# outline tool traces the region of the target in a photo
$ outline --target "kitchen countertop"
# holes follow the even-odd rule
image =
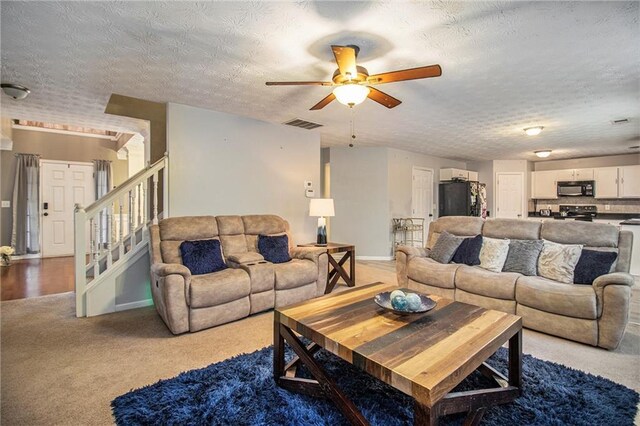
[[[620,223],[620,225],[631,225],[640,226],[640,219],[636,219],[634,220],[627,220]]]
[[[596,220],[600,219],[607,220],[624,220],[636,218],[640,218],[640,213],[602,213],[598,212],[595,218]],[[559,213],[555,212],[552,213],[552,216],[542,216],[537,212],[529,212],[527,217],[553,218],[557,217],[560,218]]]

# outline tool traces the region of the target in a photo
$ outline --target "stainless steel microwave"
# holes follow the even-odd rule
[[[594,189],[595,185],[594,181],[561,181],[557,183],[557,195],[560,197],[578,197],[576,196],[593,197],[594,195]]]

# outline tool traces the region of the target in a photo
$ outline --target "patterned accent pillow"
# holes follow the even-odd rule
[[[609,273],[618,255],[616,252],[591,250],[583,249],[580,257],[575,269],[574,278],[574,283],[579,284],[586,284],[591,285],[596,278]]]
[[[179,247],[183,264],[189,269],[192,275],[199,275],[217,272],[228,268],[223,259],[220,240],[215,239],[206,240],[186,241],[181,243]]]
[[[537,269],[538,259],[544,244],[542,240],[510,240],[508,254],[502,272],[516,272],[528,276],[537,276]]]
[[[456,251],[464,239],[464,237],[459,237],[449,233],[447,231],[443,231],[439,236],[436,242],[430,252],[429,257],[440,263],[447,264],[451,261]]]
[[[289,253],[288,240],[288,236],[286,235],[273,236],[259,235],[257,244],[259,253],[269,262],[274,263],[285,263],[291,260]]]
[[[480,267],[493,272],[501,272],[507,257],[509,249],[509,239],[499,239],[484,237],[480,254]]]
[[[583,245],[568,245],[555,243],[544,239],[544,245],[538,261],[538,274],[543,277],[563,283],[572,284],[574,280],[574,272],[581,255]]]
[[[453,263],[465,264],[471,266],[480,265],[480,259],[479,257],[482,245],[483,238],[481,234],[474,237],[465,238],[456,251],[452,259]]]

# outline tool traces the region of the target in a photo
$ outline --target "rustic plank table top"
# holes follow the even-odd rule
[[[476,369],[501,346],[516,336],[520,338],[522,323],[520,317],[430,295],[437,303],[437,307],[427,313],[402,316],[383,310],[372,299],[380,292],[395,290],[397,286],[380,283],[375,283],[338,293],[325,296],[275,310],[275,321],[308,338],[326,350],[359,367],[368,373],[415,398],[416,402],[427,407],[433,407],[467,376]]]

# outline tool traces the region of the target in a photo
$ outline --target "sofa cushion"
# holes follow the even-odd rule
[[[542,240],[510,240],[508,254],[502,270],[505,272],[514,272],[529,276],[536,276],[538,259],[544,244]]]
[[[227,259],[231,262],[238,264],[244,264],[258,262],[264,260],[264,257],[260,254],[256,252],[248,252],[246,253],[241,253],[237,254],[229,255]]]
[[[580,221],[562,221],[546,220],[542,225],[540,238],[558,243],[567,244],[581,244],[588,247],[618,247],[619,232],[618,228],[613,225]]]
[[[183,241],[168,240],[164,241],[160,241],[160,249],[163,263],[173,263],[182,264],[182,260],[180,250],[180,245]]]
[[[586,319],[597,319],[597,307],[595,291],[592,286],[581,286],[561,283],[541,277],[533,277],[521,276],[516,283],[516,301],[520,304],[543,311],[570,317]]]
[[[445,231],[458,236],[474,236],[482,233],[482,231],[484,220],[478,217],[456,216],[448,216],[439,218],[429,225],[429,234],[427,248],[432,248],[441,233]]]
[[[250,292],[250,281],[249,276],[244,270],[239,269],[228,268],[222,271],[209,274],[193,276],[191,280],[190,291],[190,306],[193,308],[200,308],[220,305],[226,303],[248,296]]]
[[[509,246],[509,239],[499,239],[483,237],[483,242],[480,254],[480,267],[495,272],[501,272],[508,254]]]
[[[571,245],[559,244],[545,240],[543,247],[538,260],[538,274],[543,277],[559,282],[568,284],[573,283],[574,273],[575,267],[580,257],[582,249],[582,245]]]
[[[216,219],[220,235],[236,235],[245,233],[244,225],[241,217],[228,215],[229,216],[217,216]]]
[[[609,273],[617,257],[617,253],[613,252],[602,251],[583,249],[580,257],[575,269],[574,278],[574,283],[579,284],[592,284],[595,279],[601,276]]]
[[[441,264],[430,258],[414,257],[410,259],[407,271],[408,278],[418,282],[437,287],[455,289],[455,282],[454,280],[456,272],[461,265],[457,264]]]
[[[258,240],[258,252],[268,261],[274,263],[282,263],[289,262],[291,259],[289,252],[288,241],[288,235],[274,236],[259,235]]]
[[[192,275],[198,275],[207,274],[224,270],[227,266],[222,257],[222,253],[220,241],[216,239],[210,239],[208,240],[185,241],[180,244],[180,252],[183,265],[189,269]]]
[[[489,271],[478,266],[470,266],[462,265],[456,273],[456,289],[461,289],[470,293],[506,300],[515,300],[516,282],[522,275],[511,272],[495,272]]]
[[[190,240],[209,239],[218,236],[218,229],[215,216],[191,216],[189,217],[173,217],[164,219],[160,221],[159,226],[161,240],[174,240],[181,241]]]
[[[247,247],[245,235],[239,234],[237,235],[222,235],[219,237],[222,243],[223,253],[225,257],[235,254],[240,254],[248,252]]]
[[[482,235],[490,238],[530,240],[535,240],[539,239],[541,223],[536,221],[531,221],[516,219],[487,219],[482,231]]]
[[[308,260],[292,259],[291,261],[284,263],[274,264],[275,276],[275,287],[277,290],[294,288],[302,286],[316,281],[318,274],[318,270],[314,262]]]
[[[499,299],[510,300],[515,300],[515,288],[516,282],[521,275],[517,273],[509,272],[493,272],[477,266],[473,267],[472,266],[462,265],[457,271],[455,277],[455,284],[457,289],[461,289],[471,293]]]
[[[479,257],[482,246],[482,242],[483,238],[481,234],[476,236],[464,239],[456,251],[452,260],[454,263],[465,264],[471,266],[480,265],[480,259]]]
[[[452,259],[456,251],[459,247],[464,239],[463,237],[458,237],[445,231],[443,231],[440,235],[437,241],[429,253],[430,258],[440,263],[449,263]]]
[[[260,234],[267,235],[287,232],[288,228],[288,223],[280,217],[275,215],[244,215],[242,219],[244,226],[244,232],[247,234],[252,234],[256,235]]]

